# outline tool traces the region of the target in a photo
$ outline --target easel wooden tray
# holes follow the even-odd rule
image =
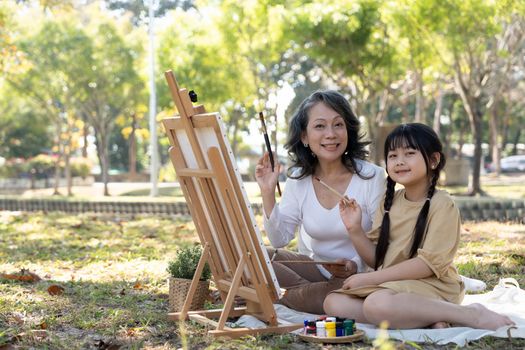
[[[357,330],[353,335],[336,337],[319,337],[310,335],[300,334],[298,335],[300,339],[308,342],[319,343],[334,343],[332,344],[341,343],[349,343],[361,340],[363,338],[364,332],[361,330]]]

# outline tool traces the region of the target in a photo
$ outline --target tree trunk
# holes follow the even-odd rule
[[[239,120],[242,116],[242,112],[237,110],[238,109],[234,109],[232,112],[232,117],[230,120],[228,130],[229,128],[230,139],[232,151],[235,157],[236,155],[237,157],[238,146],[238,142],[237,138],[239,130]]]
[[[501,156],[501,151],[500,147],[498,140],[499,133],[498,122],[498,114],[499,110],[500,102],[499,96],[494,96],[494,100],[492,102],[491,109],[489,115],[489,122],[490,140],[492,159],[492,163],[494,166],[494,170],[497,176],[501,173],[501,166],[500,162]]]
[[[468,116],[474,141],[474,151],[472,171],[472,182],[469,184],[468,195],[474,196],[478,194],[485,195],[484,191],[481,189],[480,180],[481,161],[482,153],[481,142],[482,144],[482,118],[480,98],[472,96],[467,88],[464,84],[460,75],[461,73],[456,70],[455,74],[456,86],[457,91],[463,101],[463,105]]]
[[[519,142],[521,135],[522,131],[519,127],[516,133],[515,137],[513,141],[513,144],[512,155],[517,155],[518,148],[517,146]]]
[[[72,188],[72,180],[71,171],[70,156],[70,152],[65,150],[64,154],[65,166],[65,174],[67,186],[67,193],[68,197],[73,195]]]
[[[84,113],[83,115],[82,113],[84,122],[83,125],[83,138],[82,155],[83,158],[87,158],[88,156],[87,150],[88,146],[88,139],[89,129],[88,120]]]
[[[425,123],[424,106],[424,102],[423,83],[422,76],[418,70],[416,68],[415,72],[416,84],[416,103],[415,114],[414,118],[415,122],[424,123]]]
[[[59,154],[56,160],[55,165],[54,185],[54,187],[53,195],[60,195],[60,193],[58,189],[59,185],[60,177],[60,154]]]
[[[60,195],[60,193],[58,189],[59,188],[60,174],[60,160],[63,153],[62,151],[61,134],[61,129],[60,116],[57,120],[56,131],[56,138],[57,156],[58,154],[55,164],[55,175],[54,188],[53,195]]]
[[[137,120],[136,113],[133,113],[131,117],[132,117],[132,123],[131,127],[132,129],[129,138],[128,158],[129,166],[129,180],[134,180],[137,174],[136,159],[137,152],[136,141],[136,134]]]
[[[443,102],[443,92],[441,86],[439,84],[436,99],[436,107],[434,112],[433,127],[433,128],[437,135],[440,135],[440,127],[441,125],[440,120],[442,112]]]
[[[461,127],[458,139],[458,146],[457,150],[456,159],[462,159],[462,151],[465,141],[465,134],[464,129],[465,128]]]
[[[471,120],[471,124],[473,133],[474,143],[474,153],[472,175],[472,182],[469,186],[469,195],[474,195],[478,194],[485,195],[484,191],[481,189],[480,178],[481,165],[482,153],[482,116],[481,112],[479,108],[479,101],[478,104],[475,108],[475,113]]]
[[[375,136],[377,129],[381,126],[376,122],[375,118],[377,114],[377,105],[375,99],[375,95],[370,100],[369,123],[368,121],[369,132],[371,136],[371,139],[377,141],[373,143],[374,147],[370,148],[370,159],[373,159],[375,164],[380,164],[381,159],[380,158],[381,154],[378,143]]]
[[[410,117],[408,107],[409,99],[408,82],[405,82],[403,85],[401,103],[402,119],[402,123],[408,123],[410,119]]]
[[[109,196],[108,185],[108,168],[109,164],[108,159],[108,142],[109,135],[106,136],[106,133],[100,132],[102,131],[96,129],[97,151],[99,162],[101,169],[101,180],[104,185],[104,196]]]

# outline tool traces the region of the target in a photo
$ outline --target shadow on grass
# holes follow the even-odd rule
[[[62,282],[53,280],[45,280],[35,283],[29,283],[0,279],[0,321],[3,329],[0,333],[0,349],[3,344],[11,344],[24,347],[45,348],[78,349],[93,348],[106,349],[112,344],[114,349],[124,346],[128,348],[141,348],[146,345],[152,346],[165,344],[175,348],[180,348],[183,340],[188,343],[190,349],[204,348],[207,342],[203,328],[188,323],[182,340],[178,324],[167,319],[168,307],[167,294],[162,292],[164,280],[144,280],[139,283],[120,280],[109,282],[77,281]],[[62,295],[49,295],[48,288],[52,285],[59,285],[65,289]],[[45,330],[46,336],[41,338],[28,336],[35,330]]]

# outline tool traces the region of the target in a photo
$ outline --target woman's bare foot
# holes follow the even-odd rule
[[[488,309],[484,306],[477,303],[469,305],[465,307],[470,310],[470,314],[469,321],[464,325],[471,327],[481,329],[485,329],[496,330],[504,326],[511,326],[515,324],[509,317],[499,314]]]
[[[449,323],[444,321],[439,321],[441,322],[437,322],[429,326],[429,328],[434,329],[439,329],[450,328],[450,324]]]

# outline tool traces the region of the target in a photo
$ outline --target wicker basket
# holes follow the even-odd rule
[[[182,308],[191,285],[192,279],[173,278],[171,276],[168,280],[169,286],[169,312],[179,312]],[[197,288],[190,306],[190,310],[198,310],[203,309],[205,301],[209,298],[209,281],[199,281]]]

